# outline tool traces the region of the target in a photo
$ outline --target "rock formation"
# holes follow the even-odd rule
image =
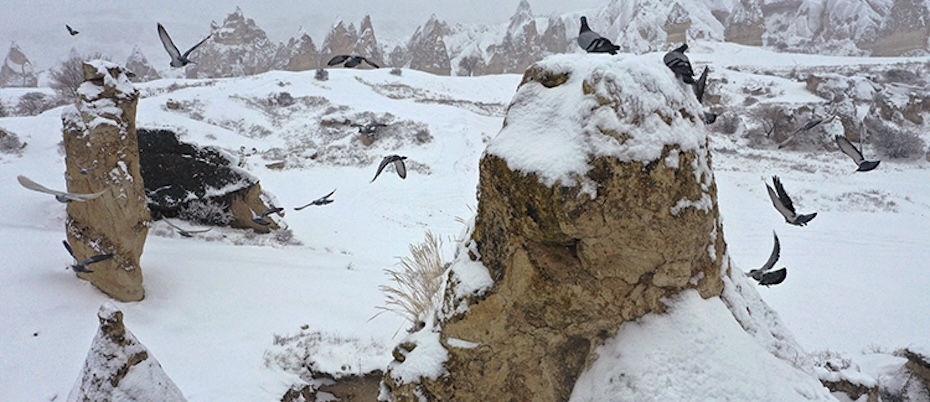
[[[536,24],[528,1],[521,0],[515,13],[511,18],[507,31],[500,45],[491,45],[488,50],[492,55],[484,72],[486,74],[521,73],[530,65],[546,55],[542,51]]]
[[[366,15],[361,21],[358,30],[353,23],[346,26],[343,21],[339,21],[326,36],[321,49],[322,61],[326,62],[336,55],[362,55],[376,64],[384,66],[384,54],[377,41],[370,16]],[[354,68],[367,69],[374,68],[364,63]]]
[[[312,38],[305,32],[300,32],[296,38],[291,38],[288,43],[280,46],[276,57],[276,67],[288,71],[305,71],[315,69],[321,67],[319,52],[314,43]]]
[[[129,78],[134,82],[145,82],[161,78],[158,73],[141,51],[138,46],[134,46],[132,51],[125,64],[126,68],[135,75]]]
[[[447,24],[438,20],[436,16],[432,15],[427,23],[417,29],[407,44],[406,67],[439,75],[451,75],[451,59],[443,39],[449,30]]]
[[[166,130],[152,130],[140,129],[138,134],[141,172],[145,182],[149,208],[156,219],[178,217],[204,224],[242,228],[250,228],[260,233],[267,233],[279,227],[275,222],[265,226],[252,222],[252,211],[258,214],[270,208],[263,199],[263,192],[257,178],[232,164],[232,156],[218,149],[179,142],[175,134]]]
[[[37,87],[37,77],[33,65],[15,42],[11,44],[10,49],[0,69],[0,87]]]
[[[213,78],[243,76],[258,74],[269,71],[274,64],[278,46],[268,39],[265,31],[258,27],[253,20],[244,16],[239,7],[225,18],[222,25],[211,23],[211,37],[190,56],[196,63],[187,66],[186,78]]]
[[[78,379],[67,398],[68,402],[112,401],[160,402],[182,402],[186,400],[182,393],[164,371],[158,362],[124,325],[122,312],[111,303],[105,303],[99,308],[98,315],[100,325]]]
[[[752,46],[762,46],[763,42],[762,38],[765,31],[765,25],[764,16],[759,2],[752,0],[741,0],[734,8],[726,21],[726,28],[724,33],[726,41]]]
[[[124,68],[104,60],[96,60],[83,64],[85,81],[78,89],[79,99],[76,106],[67,108],[62,114],[66,169],[67,190],[74,193],[91,193],[106,191],[102,197],[86,202],[72,202],[67,205],[68,218],[66,222],[67,237],[77,257],[83,259],[94,255],[112,253],[115,258],[93,265],[93,273],[78,273],[79,277],[87,280],[109,296],[121,301],[138,301],[144,298],[140,260],[148,230],[150,215],[146,202],[143,180],[139,170],[139,155],[135,124],[136,107],[139,99],[139,93],[130,82]]]
[[[525,74],[498,137],[488,147],[480,163],[479,206],[470,248],[494,282],[487,292],[462,295],[454,268],[446,294],[439,342],[448,350],[442,379],[399,376],[404,358],[422,345],[402,344],[384,381],[395,401],[413,401],[418,393],[430,400],[487,401],[507,394],[516,400],[565,401],[582,369],[596,358],[591,352],[625,322],[665,310],[664,298],[695,288],[705,299],[722,294],[725,250],[716,202],[716,193],[699,106],[661,67],[647,73],[641,63],[662,64],[658,58],[604,59],[597,65],[573,57],[553,56],[533,66]]]

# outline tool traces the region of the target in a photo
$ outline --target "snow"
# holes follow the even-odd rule
[[[183,141],[220,148],[235,156],[241,146],[258,152],[238,160],[287,210],[286,221],[299,245],[289,245],[243,231],[219,228],[185,239],[154,224],[146,243],[142,261],[147,299],[133,303],[113,303],[125,313],[125,323],[157,359],[189,401],[276,401],[298,376],[267,361],[277,336],[319,332],[318,358],[328,371],[348,366],[347,374],[387,365],[407,323],[392,314],[375,315],[385,298],[377,288],[390,280],[383,272],[428,230],[443,237],[461,234],[475,213],[479,157],[501,128],[504,108],[512,100],[521,76],[440,77],[406,69],[400,78],[384,70],[361,71],[333,69],[327,82],[316,81],[310,73],[275,72],[237,79],[205,80],[164,79],[141,84],[137,127],[175,129]],[[930,333],[927,267],[930,263],[930,165],[925,161],[884,160],[876,171],[855,175],[847,157],[837,152],[808,153],[746,147],[738,135],[709,134],[723,230],[717,242],[726,241],[731,281],[721,299],[679,301],[677,320],[703,339],[726,339],[775,366],[778,379],[795,378],[792,370],[760,353],[764,350],[806,368],[805,351],[833,350],[853,357],[863,373],[874,378],[888,363],[870,363],[863,350],[893,350],[909,345],[925,345]],[[28,143],[21,156],[0,154],[0,182],[9,186],[0,201],[0,252],[13,262],[0,272],[0,384],[4,400],[63,400],[79,375],[98,324],[93,314],[108,298],[66,269],[71,259],[61,247],[66,209],[51,197],[20,188],[14,178],[21,173],[51,188],[64,188],[64,157],[60,152],[62,107],[37,116],[0,118],[0,125]],[[737,99],[740,83],[751,79],[766,83],[784,101],[825,101],[805,91],[803,83],[753,73],[769,66],[842,66],[905,61],[772,53],[761,49],[695,41],[690,55],[695,64],[708,64],[730,83],[718,86],[723,96]],[[672,100],[699,112],[683,84],[673,83],[659,53],[640,56],[553,58],[567,66],[610,67],[610,77],[643,86],[646,79],[663,80]],[[356,128],[321,130],[319,122],[341,116],[356,119],[366,113],[424,125],[433,139],[419,144],[399,135],[365,148],[358,143]],[[786,225],[767,198],[764,182],[774,173],[789,181],[792,198],[803,211],[818,211],[818,217],[804,228]],[[784,284],[760,289],[741,274],[762,264],[772,249],[771,229],[777,229],[783,250],[778,264],[792,271]],[[704,372],[678,372],[703,378],[717,390],[728,389],[740,379],[756,382],[759,371],[735,372],[733,381],[716,376],[736,362],[707,342],[698,349],[718,363]],[[410,373],[438,374],[433,363],[443,354],[442,346],[426,328],[417,340],[424,362]],[[408,177],[386,176],[369,183],[379,160],[389,152],[409,156]],[[322,97],[327,103],[288,107],[269,114],[259,106],[268,95],[286,91],[296,98]],[[451,269],[464,285],[477,290],[487,285],[486,268],[461,261]],[[540,158],[540,173],[561,176],[570,169],[586,170],[585,162]],[[598,151],[651,161],[660,156],[655,150],[608,146]],[[625,326],[620,336],[672,324],[656,316]],[[290,210],[336,188],[334,204],[297,211]],[[258,138],[223,122],[232,119],[267,129],[270,134]],[[568,154],[567,150],[529,143],[528,156]],[[277,171],[264,166],[283,154],[300,163]],[[688,312],[723,321],[719,329],[685,317]],[[652,334],[670,348],[682,331]],[[0,88],[0,98],[8,104],[25,91]],[[656,380],[670,373],[661,368],[635,371]],[[791,396],[808,389],[807,379],[782,390]],[[556,134],[533,131],[534,139],[571,141]],[[698,382],[675,377],[668,387],[679,390]],[[192,108],[178,111],[164,107],[169,97]],[[541,115],[540,111],[520,110],[527,125]],[[597,122],[615,127],[627,124],[597,114]],[[517,145],[502,146],[503,136],[492,141],[509,156]],[[581,124],[576,114],[549,124]],[[657,364],[662,356],[639,355],[645,364]],[[325,352],[337,339],[350,340],[332,353]],[[703,135],[695,135],[690,147],[704,146]],[[571,99],[586,102],[579,90]],[[660,142],[686,139],[672,136]]]
[[[659,158],[667,145],[676,146],[684,152],[703,148],[705,139],[699,123],[675,118],[670,125],[664,120],[680,114],[679,110],[689,110],[696,115],[700,112],[700,107],[689,88],[679,84],[668,69],[655,67],[662,66],[658,53],[643,56],[575,55],[555,55],[540,61],[537,66],[550,74],[569,74],[564,84],[549,88],[538,82],[529,82],[519,88],[509,109],[505,125],[488,146],[485,153],[503,158],[511,169],[538,175],[544,185],[574,186],[578,179],[590,170],[589,155],[614,157],[624,162],[635,161],[645,164]]]
[[[697,292],[689,289],[668,302],[669,309],[665,315],[649,314],[633,322],[624,323],[614,338],[608,340],[594,352],[600,357],[578,378],[570,402],[619,400],[642,401],[663,401],[680,400],[685,396],[710,401],[815,401],[834,400],[827,390],[815,379],[771,354],[742,329],[718,297],[703,300]]]

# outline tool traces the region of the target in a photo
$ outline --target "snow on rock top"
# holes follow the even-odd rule
[[[128,71],[121,66],[112,62],[98,59],[99,60],[91,60],[84,63],[84,71],[85,79],[92,73],[92,78],[87,80],[78,87],[78,94],[88,100],[94,100],[102,94],[105,88],[112,88],[118,93],[120,97],[127,97],[134,96],[138,91],[129,79]]]
[[[659,53],[641,56],[573,55],[555,55],[542,60],[529,69],[510,105],[501,131],[489,144],[485,153],[505,159],[509,168],[538,176],[540,181],[547,186],[558,184],[571,186],[592,167],[588,163],[593,157],[610,156],[625,162],[640,162],[645,164],[661,158],[665,146],[676,146],[682,151],[698,150],[706,145],[706,134],[698,117],[701,108],[690,88],[676,79],[670,70],[665,67]],[[532,74],[550,78],[533,79]],[[709,171],[706,166],[697,170]],[[566,79],[559,84],[559,77]]]

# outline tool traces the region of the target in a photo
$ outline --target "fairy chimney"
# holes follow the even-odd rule
[[[701,118],[701,110],[690,88],[678,82],[656,55],[624,57],[556,55],[534,64],[525,73],[498,136],[490,142],[480,162],[477,216],[464,264],[480,263],[487,270],[488,286],[474,288],[474,274],[462,275],[454,263],[437,320],[399,345],[383,381],[385,399],[396,401],[440,400],[469,401],[507,400],[567,401],[583,368],[598,358],[593,351],[625,323],[651,313],[664,313],[664,299],[693,288],[704,298],[719,296],[724,289],[725,253],[707,137]],[[423,371],[416,355],[439,356],[442,366],[431,371]]]
[[[72,202],[67,205],[66,234],[77,258],[82,259],[101,254],[114,254],[113,258],[90,266],[92,273],[78,273],[79,277],[86,280],[111,297],[120,301],[138,301],[144,298],[143,280],[140,260],[148,231],[150,216],[139,166],[139,154],[135,123],[136,108],[140,94],[129,80],[127,69],[101,59],[83,63],[85,81],[78,89],[79,98],[75,106],[66,108],[62,115],[67,185],[68,191],[74,193],[89,193],[104,192],[101,197],[85,202]]]

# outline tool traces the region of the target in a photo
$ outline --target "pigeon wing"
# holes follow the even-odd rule
[[[35,191],[58,196],[64,196],[66,193],[59,191],[53,190],[43,186],[33,181],[27,177],[22,175],[18,175],[17,179],[22,186],[28,189]]]
[[[368,59],[366,58],[362,58],[363,61],[369,65],[377,69],[377,68],[381,68],[380,67],[378,64],[374,63]]]
[[[697,99],[699,103],[703,103],[703,98],[705,91],[707,78],[709,70],[709,67],[705,67],[705,68],[701,75],[696,82],[693,88]]]
[[[398,158],[393,162],[397,173],[402,179],[406,179],[406,171],[405,164],[402,158]]]
[[[299,211],[308,207],[315,204],[312,202],[298,207],[295,207],[294,210]]]
[[[173,60],[180,59],[181,55],[178,49],[175,45],[165,29],[160,23],[157,24],[159,37],[165,49]]]
[[[776,233],[773,231],[774,242],[774,246],[772,252],[770,256],[766,262],[760,269],[762,271],[768,271],[772,269],[779,258],[780,254],[780,243]]]
[[[333,195],[336,190],[335,188],[333,191],[322,197],[320,197],[320,200],[324,200],[329,198],[329,197]]]
[[[793,202],[785,191],[782,184],[780,180],[777,176],[773,176],[773,180],[778,197],[778,198],[786,209],[791,212],[791,215],[796,215],[796,211],[793,205]]]
[[[99,255],[93,256],[85,260],[81,265],[87,266],[88,265],[106,260],[110,259],[115,255],[111,254],[102,254],[104,255]]]
[[[356,66],[361,63],[361,61],[365,58],[358,56],[353,56],[348,59],[344,64],[345,69],[346,68],[351,68]]]
[[[62,197],[68,200],[82,202],[98,198],[104,194],[106,190],[95,193],[85,194],[67,193],[63,193]]]
[[[189,54],[195,50],[213,36],[210,34],[202,40],[183,53],[182,58],[187,58]]]
[[[587,52],[591,52],[596,46],[595,44],[601,39],[600,35],[593,31],[589,30],[580,33],[577,39],[578,45]]]
[[[272,208],[265,211],[260,214],[259,218],[264,218],[271,214],[276,213],[283,211],[283,207],[275,207],[277,208]]]
[[[348,55],[338,55],[329,60],[328,64],[326,65],[331,66],[336,65],[344,62],[351,57]]]
[[[775,208],[785,219],[790,221],[795,215],[795,213],[787,208],[785,206],[780,199],[775,191],[766,183],[768,194]]]
[[[70,255],[76,260],[77,260],[77,258],[74,254],[73,250],[70,245],[66,240],[63,240],[62,242],[64,246]]]
[[[844,136],[836,135],[835,139],[838,146],[841,151],[848,156],[858,165],[862,164],[864,158],[860,151]]]
[[[767,286],[776,285],[782,283],[786,279],[787,273],[787,268],[781,268],[781,269],[770,272],[763,274],[762,279],[759,283],[760,285]]]
[[[191,230],[186,230],[185,232],[189,234],[191,234],[204,233],[209,231],[213,228],[205,228],[207,229]]]
[[[383,158],[379,165],[379,166],[374,177],[371,181],[372,182],[380,175],[383,170],[387,165],[387,164],[391,162],[391,156],[386,156],[388,157]]]

